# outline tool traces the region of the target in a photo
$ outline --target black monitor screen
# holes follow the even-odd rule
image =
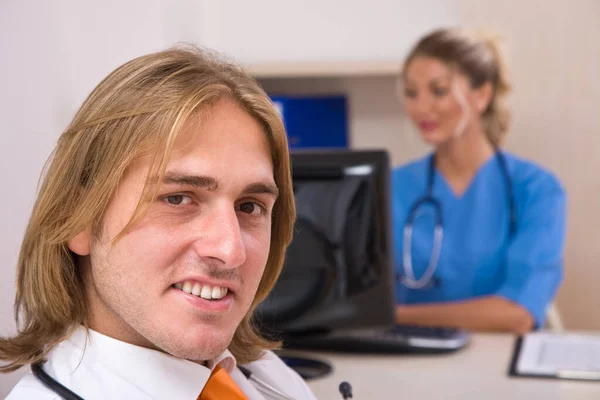
[[[288,249],[283,270],[272,292],[258,310],[261,321],[269,328],[286,333],[303,333],[390,326],[393,322],[394,296],[389,201],[389,160],[386,151],[338,151],[298,152],[292,154],[292,172],[297,215],[293,239]]]

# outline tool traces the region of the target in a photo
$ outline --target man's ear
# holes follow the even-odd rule
[[[493,88],[491,82],[486,82],[475,90],[474,96],[475,104],[477,110],[479,114],[483,114],[487,109],[489,105],[492,100],[493,92]]]
[[[76,254],[80,256],[86,256],[90,254],[91,235],[90,232],[91,232],[90,228],[86,228],[71,239],[67,243],[70,250]]]

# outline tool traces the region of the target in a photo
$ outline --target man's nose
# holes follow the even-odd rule
[[[206,211],[194,245],[195,250],[198,255],[203,258],[208,258],[222,262],[224,267],[231,268],[235,268],[243,264],[246,259],[246,251],[243,239],[243,234],[234,205],[228,204],[219,204]]]

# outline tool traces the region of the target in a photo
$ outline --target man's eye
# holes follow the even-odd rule
[[[169,195],[164,197],[164,201],[170,205],[176,206],[190,204],[188,203],[192,200],[188,196],[177,194],[173,195]]]
[[[260,215],[263,211],[262,207],[258,204],[254,202],[245,202],[241,204],[240,203],[239,210],[247,214]]]

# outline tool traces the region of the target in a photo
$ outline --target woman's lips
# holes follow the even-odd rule
[[[435,122],[429,121],[423,121],[419,123],[419,126],[422,131],[429,132],[435,130],[438,126],[439,125]]]

